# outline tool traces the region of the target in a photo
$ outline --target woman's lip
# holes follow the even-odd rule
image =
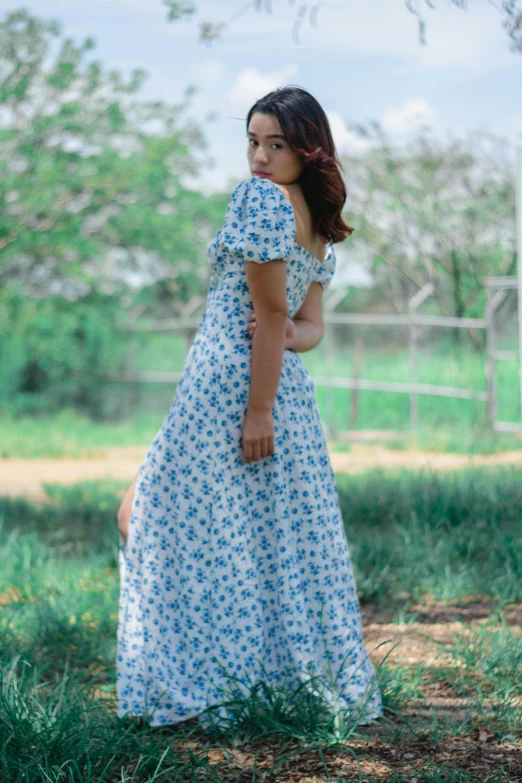
[[[268,176],[270,175],[264,172],[260,172],[256,171],[253,173],[259,176]]]

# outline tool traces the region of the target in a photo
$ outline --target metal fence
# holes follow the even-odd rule
[[[494,432],[522,432],[520,417],[518,421],[499,421],[498,416],[498,394],[497,373],[498,362],[515,359],[517,363],[518,383],[522,400],[522,379],[520,373],[520,349],[518,335],[517,279],[513,277],[492,277],[485,280],[487,299],[485,318],[461,318],[421,314],[417,311],[433,292],[432,283],[427,284],[410,299],[407,314],[384,314],[338,313],[327,307],[336,305],[338,296],[325,301],[323,348],[326,375],[311,375],[316,387],[326,389],[326,409],[323,425],[328,436],[333,439],[341,434],[335,424],[333,389],[351,390],[352,413],[360,391],[403,394],[409,396],[409,432],[419,428],[419,398],[426,396],[479,401],[485,403],[490,427]],[[434,329],[471,330],[481,333],[486,350],[484,373],[485,389],[418,382],[419,358],[422,354],[422,335]],[[405,382],[372,379],[360,377],[360,341],[353,346],[353,371],[350,377],[335,375],[336,362],[335,331],[338,326],[365,325],[376,329],[398,327],[406,330],[408,348],[409,380]],[[202,317],[191,315],[172,319],[141,324],[136,322],[125,328],[129,333],[136,332],[182,331],[187,352]],[[113,380],[123,381],[131,385],[139,383],[161,383],[174,384],[180,381],[181,372],[140,372],[135,369],[132,351],[129,346],[125,371],[109,377]],[[132,408],[132,401],[129,394],[127,398],[128,413]]]

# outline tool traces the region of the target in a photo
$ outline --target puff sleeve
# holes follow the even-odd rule
[[[232,254],[245,262],[253,261],[259,263],[277,259],[285,259],[291,255],[295,238],[295,218],[291,204],[282,191],[276,184],[269,180],[255,176],[240,183],[233,192],[228,206],[221,236],[222,245]]]
[[[323,262],[318,264],[318,272],[314,278],[315,281],[320,282],[324,291],[328,288],[334,275],[336,267],[336,257],[333,244],[329,244],[326,256]]]

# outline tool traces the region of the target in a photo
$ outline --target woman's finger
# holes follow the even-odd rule
[[[248,441],[243,444],[244,461],[248,464],[252,461],[252,448],[249,442]]]
[[[269,455],[269,445],[268,438],[263,438],[261,441],[261,458],[263,458]]]

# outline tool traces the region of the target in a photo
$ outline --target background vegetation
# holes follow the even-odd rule
[[[522,594],[521,472],[504,470],[470,471],[442,477],[423,473],[368,474],[363,477],[338,476],[339,495],[363,611],[380,614],[401,629],[416,629],[429,641],[435,625],[414,626],[447,607],[448,620],[465,614],[471,598],[488,606],[491,615],[481,626],[463,621],[450,644],[431,641],[436,655],[411,658],[411,641],[402,640],[403,659],[388,660],[383,650],[377,670],[385,711],[380,726],[371,728],[349,721],[336,726],[327,712],[291,691],[253,691],[249,698],[232,702],[234,719],[226,729],[202,731],[195,721],[153,730],[144,722],[129,723],[116,717],[114,664],[118,591],[118,546],[114,518],[124,487],[116,482],[86,483],[70,487],[46,486],[51,502],[38,506],[21,499],[0,498],[2,528],[0,594],[0,777],[7,783],[22,781],[177,781],[286,780],[357,780],[362,772],[369,783],[403,781],[422,770],[422,780],[435,783],[450,776],[462,782],[517,780],[522,725],[522,636],[506,618]],[[480,778],[471,773],[485,760],[470,753],[470,739],[487,738],[487,763]],[[454,705],[450,711],[424,709],[435,691]],[[369,651],[377,647],[368,639]]]
[[[116,421],[124,416],[156,411],[155,423],[171,400],[176,387],[141,384],[125,388],[106,379],[124,369],[131,353],[134,369],[181,371],[190,336],[141,334],[127,339],[121,328],[181,314],[203,315],[211,272],[204,250],[221,223],[230,193],[205,195],[183,187],[184,175],[198,172],[197,153],[206,150],[205,136],[190,118],[190,99],[197,87],[188,88],[181,105],[145,102],[139,95],[146,74],[138,68],[127,78],[92,57],[93,40],[77,43],[64,35],[59,24],[21,10],[8,13],[0,24],[0,414],[6,427],[12,418],[49,416],[68,408],[97,421]],[[428,281],[435,286],[425,311],[455,316],[483,316],[485,303],[483,276],[511,274],[515,271],[515,205],[512,157],[507,141],[478,131],[465,140],[435,141],[427,130],[405,149],[393,145],[376,122],[357,127],[362,152],[344,160],[350,178],[346,220],[356,227],[353,250],[363,247],[375,285],[370,291],[349,287],[336,293],[335,312],[405,312],[408,299]],[[422,335],[419,380],[451,379],[483,389],[484,339],[480,333],[454,330],[448,338],[429,329]],[[346,357],[339,356],[339,366],[348,374],[356,338],[364,342],[364,376],[384,380],[406,380],[406,335],[399,329],[387,332],[385,349],[382,330],[338,329],[338,349],[346,348]],[[332,392],[335,419],[340,428],[408,428],[407,396],[360,392],[357,417],[346,415],[352,407],[348,392]],[[449,434],[457,420],[474,439],[487,437],[484,404],[422,398],[420,421],[424,435],[446,428]],[[506,364],[499,369],[499,396],[505,418],[517,418],[519,405],[516,370]],[[322,346],[302,358],[309,370],[322,373]],[[171,4],[172,19],[190,12],[189,5]],[[326,414],[326,393],[317,388],[321,414]]]

